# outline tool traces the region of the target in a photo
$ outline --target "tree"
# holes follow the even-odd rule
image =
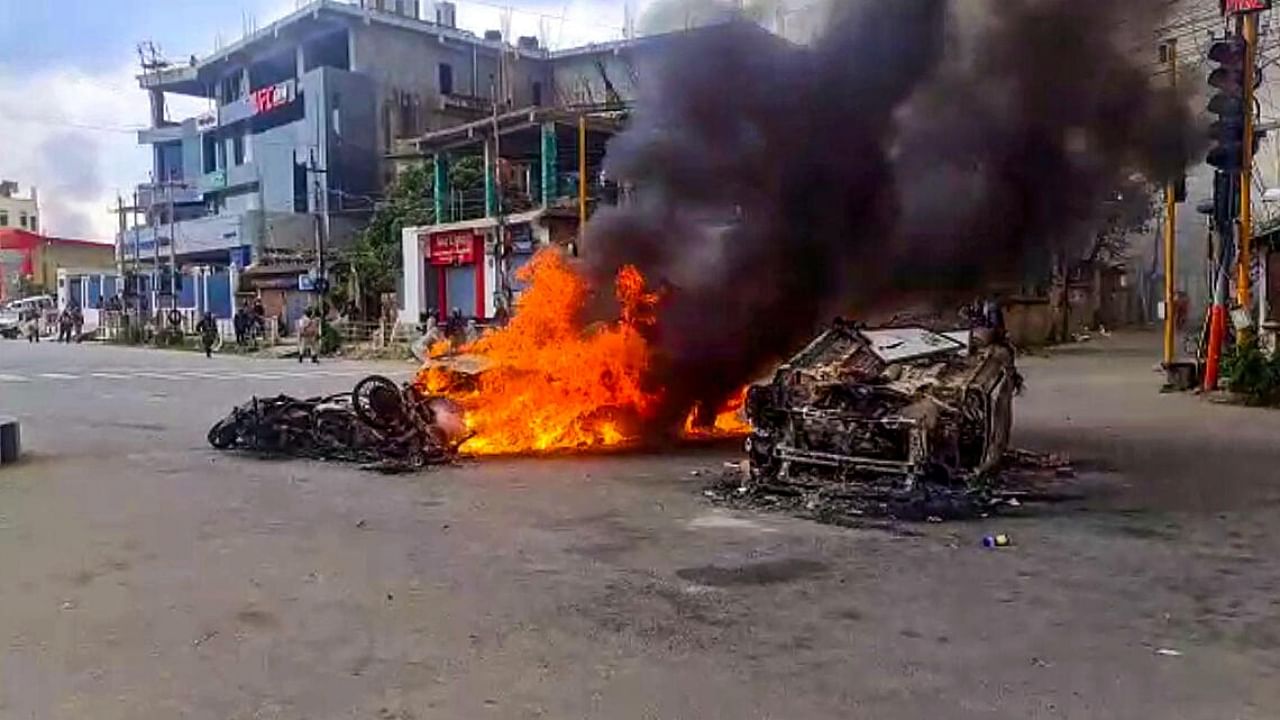
[[[405,227],[433,224],[435,219],[432,201],[433,179],[429,166],[423,164],[413,166],[404,171],[390,187],[385,201],[377,206],[368,226],[359,235],[349,257],[349,272],[354,273],[359,297],[350,298],[363,308],[376,307],[381,294],[395,291],[402,267],[401,233]]]
[[[434,224],[436,220],[434,209],[434,178],[431,164],[421,163],[404,170],[389,188],[385,200],[377,206],[368,226],[361,232],[348,256],[343,281],[335,284],[333,300],[341,305],[354,300],[361,309],[377,308],[382,294],[396,291],[403,264],[401,239],[404,228]],[[484,159],[478,155],[459,158],[450,168],[450,186],[464,195],[484,187]],[[351,294],[346,288],[353,275],[357,291]]]
[[[1052,265],[1052,286],[1050,294],[1050,303],[1054,329],[1050,340],[1066,343],[1071,337],[1069,288],[1072,280],[1099,263],[1117,263],[1129,258],[1130,242],[1134,235],[1148,232],[1156,209],[1155,197],[1150,187],[1138,178],[1123,182],[1101,200],[1099,214],[1091,240],[1085,246],[1082,254],[1072,257],[1061,251],[1056,253]]]
[[[1132,235],[1150,232],[1150,222],[1155,214],[1154,196],[1150,189],[1137,181],[1130,181],[1123,184],[1103,202],[1100,221],[1092,242],[1080,265],[1102,262],[1118,262],[1127,259]]]

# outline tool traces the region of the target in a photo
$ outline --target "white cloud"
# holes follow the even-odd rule
[[[22,71],[0,63],[0,135],[5,141],[0,157],[0,178],[15,180],[25,187],[39,187],[43,230],[52,235],[108,240],[115,236],[116,218],[107,212],[118,192],[124,193],[146,177],[150,163],[147,153],[136,144],[136,128],[146,125],[148,114],[146,95],[138,89],[131,66],[94,74],[62,68]]]
[[[522,3],[510,12],[510,39],[522,36],[535,36],[552,48],[562,48],[622,38],[626,13],[622,1],[582,0],[557,1],[535,0]],[[458,5],[458,26],[481,35],[486,30],[502,30],[503,11],[494,5],[474,3],[459,0]],[[644,6],[645,2],[636,2],[635,6]]]

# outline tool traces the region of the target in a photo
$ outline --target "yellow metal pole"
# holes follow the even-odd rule
[[[587,124],[585,114],[579,116],[579,141],[578,145],[579,169],[579,237],[584,230],[587,220],[588,194],[587,161]]]
[[[1240,226],[1237,265],[1237,304],[1248,309],[1251,299],[1252,236],[1252,202],[1253,138],[1255,126],[1254,99],[1254,83],[1256,50],[1258,42],[1257,14],[1242,15],[1242,34],[1246,43],[1245,55],[1243,63],[1243,88],[1244,126],[1242,155],[1243,159],[1240,180]]]
[[[1175,361],[1175,311],[1176,229],[1177,213],[1175,184],[1172,179],[1166,185],[1165,194],[1166,215],[1164,225],[1164,329],[1163,362],[1167,366]],[[1176,39],[1167,40],[1167,58],[1172,86],[1176,88],[1178,68]]]

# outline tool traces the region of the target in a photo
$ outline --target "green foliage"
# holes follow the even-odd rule
[[[335,353],[342,346],[342,336],[331,322],[325,322],[322,327],[322,331],[319,340],[319,345],[321,354],[329,355]]]
[[[422,163],[406,169],[388,190],[386,201],[377,207],[369,224],[356,240],[345,267],[346,273],[354,273],[366,308],[378,306],[378,298],[383,293],[394,292],[401,274],[402,258],[401,234],[404,228],[436,223],[434,208],[434,177],[431,163]],[[450,184],[455,189],[466,191],[482,188],[484,183],[483,157],[473,156],[457,159],[450,166]],[[341,305],[358,298],[351,297],[341,282],[335,285],[333,299]]]
[[[401,231],[406,227],[434,223],[434,214],[431,200],[433,184],[430,168],[424,164],[406,169],[390,188],[386,202],[376,209],[370,223],[357,239],[350,256],[350,269],[357,274],[363,293],[368,297],[376,297],[379,293],[394,291],[401,266]]]
[[[1228,389],[1243,396],[1252,404],[1274,405],[1280,402],[1280,356],[1269,355],[1260,348],[1255,338],[1250,337],[1227,354],[1222,367],[1223,373],[1228,379]]]
[[[449,177],[450,187],[455,190],[466,191],[484,188],[484,162],[482,156],[475,155],[456,159],[449,168]]]

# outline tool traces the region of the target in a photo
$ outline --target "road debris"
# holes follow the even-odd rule
[[[363,463],[372,470],[403,471],[449,462],[457,455],[457,448],[467,437],[461,411],[448,399],[425,395],[413,384],[398,385],[383,376],[371,376],[359,381],[352,392],[323,397],[300,399],[284,395],[268,398],[255,398],[237,407],[208,431],[208,442],[219,450],[239,449],[264,454]]]
[[[863,474],[850,481],[814,473],[794,474],[785,482],[753,474],[748,468],[726,469],[703,489],[703,495],[713,503],[740,509],[778,511],[836,525],[855,525],[873,518],[887,518],[911,521],[950,521],[984,517],[1001,512],[1022,512],[1030,505],[1078,500],[1082,496],[1068,481],[1074,474],[1065,459],[1018,450],[1008,452],[996,468],[979,484],[971,486],[954,486],[925,482],[903,487],[901,476]]]
[[[1012,421],[1012,400],[1021,383],[1009,346],[998,343],[978,343],[916,327],[866,329],[839,320],[778,370],[771,383],[750,388],[745,409],[754,429],[747,444],[753,474],[785,482],[797,474],[820,474],[836,480],[857,482],[861,477],[898,477],[906,488],[924,482],[956,487],[974,485],[998,465],[1008,447]]]
[[[1007,534],[994,534],[984,536],[982,540],[983,547],[988,548],[1004,548],[1012,546],[1012,540]]]
[[[753,430],[747,441],[748,471],[733,492],[737,497],[771,498],[816,517],[877,515],[923,520],[967,517],[985,513],[990,505],[990,478],[1003,460],[1010,441],[1013,397],[1022,385],[1011,349],[985,333],[962,331],[941,334],[919,326],[868,329],[839,320],[777,371],[771,383],[750,388],[745,408]]]
[[[748,463],[726,463],[720,477],[706,489],[709,499],[730,505],[779,509],[834,523],[852,522],[867,516],[922,521],[939,521],[985,516],[999,508],[1016,509],[1028,502],[1074,498],[1059,491],[1062,479],[1075,475],[1065,456],[1010,449],[1013,398],[1023,386],[1010,348],[983,330],[938,333],[920,326],[869,329],[839,320],[777,371],[771,383],[753,386],[747,393],[746,412],[753,428],[746,444]]]
[[[1178,650],[1169,648],[1158,648],[1154,651],[1156,655],[1170,657],[1179,657],[1184,656],[1182,652]]]

